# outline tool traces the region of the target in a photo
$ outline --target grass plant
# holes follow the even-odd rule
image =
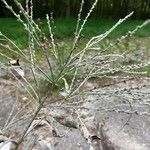
[[[116,78],[129,78],[136,74],[144,74],[145,72],[138,69],[150,66],[150,60],[145,60],[132,64],[128,63],[123,65],[123,61],[127,55],[126,51],[120,52],[109,50],[120,44],[132,36],[137,33],[137,37],[142,35],[137,32],[143,27],[142,36],[149,36],[149,28],[144,26],[149,25],[150,20],[142,21],[125,21],[132,16],[133,12],[132,12],[123,18],[114,23],[114,21],[104,21],[92,20],[87,24],[90,15],[97,4],[97,0],[93,4],[86,16],[82,20],[81,16],[84,0],[81,3],[81,8],[78,15],[77,26],[74,25],[74,20],[68,23],[69,20],[62,21],[60,18],[54,22],[52,16],[46,15],[46,19],[47,29],[44,24],[42,28],[34,20],[32,14],[32,0],[30,2],[30,7],[26,6],[25,10],[18,1],[14,0],[17,6],[20,10],[20,14],[16,14],[12,7],[8,5],[5,0],[1,0],[5,5],[14,15],[20,23],[15,23],[13,19],[12,22],[13,26],[7,22],[8,26],[4,28],[7,20],[3,19],[3,23],[0,35],[1,41],[6,41],[1,43],[1,47],[7,48],[7,50],[15,54],[27,62],[26,63],[31,71],[34,85],[23,76],[23,82],[31,89],[27,92],[34,96],[38,106],[28,126],[19,140],[16,149],[17,149],[23,141],[32,123],[42,108],[48,96],[45,92],[44,96],[40,93],[41,75],[49,85],[49,88],[53,93],[54,89],[58,89],[58,94],[60,94],[62,89],[64,94],[61,94],[61,100],[71,102],[74,98],[79,99],[84,95],[105,94],[103,93],[96,93],[92,90],[85,91],[81,91],[82,86],[91,78],[97,78],[101,79],[105,77],[112,79]],[[66,36],[70,36],[70,34],[74,35],[72,45],[68,46],[67,52],[65,52],[65,48],[63,48],[63,43],[57,44],[54,34],[58,39],[58,37],[62,38]],[[38,49],[42,55],[44,62],[47,66],[46,70],[42,69],[35,57]],[[103,47],[100,46],[102,41],[108,36],[113,37],[119,36],[121,37],[113,41],[113,43],[109,43]],[[82,47],[78,47],[78,43],[82,34],[88,37],[86,43],[83,44]],[[27,41],[28,36],[28,44],[27,51],[25,51],[17,44],[24,40]],[[13,59],[4,52],[0,54],[7,59]],[[22,26],[27,32],[23,32],[20,22]],[[10,40],[16,37],[16,41]],[[55,28],[55,24],[57,27],[57,23],[59,28]],[[5,30],[10,27],[10,31]],[[23,37],[21,33],[26,33]],[[123,21],[127,24],[122,25]],[[121,90],[126,92],[126,89]],[[91,27],[87,27],[91,24]],[[18,25],[18,31],[16,30]],[[123,32],[125,36],[122,36]],[[29,1],[27,0],[27,5]],[[127,42],[123,44],[128,44]],[[54,28],[55,34],[53,31]],[[114,29],[115,31],[113,36]],[[54,67],[52,64],[53,61]],[[11,22],[10,18],[9,22]]]

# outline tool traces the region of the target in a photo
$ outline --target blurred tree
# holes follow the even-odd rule
[[[94,10],[93,14],[92,12],[92,17],[97,18],[105,17],[110,18],[110,17],[117,18],[121,18],[128,14],[132,11],[134,10],[135,12],[134,18],[148,18],[150,15],[150,0],[99,0],[95,9]],[[34,12],[34,16],[35,18],[39,17],[42,18],[44,17],[45,18],[46,13],[50,14],[52,11],[54,14],[54,16],[61,17],[76,17],[80,7],[80,4],[82,0],[33,0]],[[95,0],[85,0],[82,16],[85,16],[88,12]],[[1,0],[0,1],[0,16],[3,17],[11,16],[10,12],[5,9],[4,4],[2,4]],[[10,5],[14,6],[14,4],[13,0],[6,0]],[[17,0],[22,3],[25,8],[25,0]]]
[[[3,4],[0,0],[0,11],[1,9],[0,13],[0,17],[5,17],[5,10],[3,6]]]
[[[135,0],[129,0],[127,3],[127,12],[128,14],[132,12],[134,9],[134,4]]]

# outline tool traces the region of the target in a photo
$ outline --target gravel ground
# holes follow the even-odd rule
[[[105,124],[104,128],[107,136],[111,142],[114,146],[114,149],[127,150],[150,150],[150,86],[150,79],[138,79],[134,80],[131,80],[113,85],[97,89],[91,92],[96,94],[89,96],[84,96],[83,101],[80,105],[80,109],[77,104],[72,107],[78,108],[81,115],[81,117],[85,123],[85,126],[88,119],[100,120],[104,120]],[[51,133],[46,136],[49,136],[49,143],[51,143],[48,148],[59,150],[76,150],[80,149],[83,150],[87,150],[89,147],[85,138],[81,133],[79,129],[75,129],[74,127],[67,127],[67,125],[61,123],[52,116],[49,121],[48,131]],[[19,101],[16,93],[17,89],[13,87],[17,87],[17,82],[13,80],[9,80],[4,78],[4,73],[0,73],[0,107],[1,105],[0,114],[0,125],[1,131],[6,124],[9,118],[13,116],[18,112],[18,108],[22,107],[20,103],[14,103]],[[40,130],[39,131],[40,127],[31,132],[28,137],[24,142],[21,149],[27,149],[24,145],[27,141],[31,141],[31,137],[36,139],[34,142],[35,146],[28,144],[28,150],[33,149],[42,150],[47,148],[43,148],[41,142],[46,135],[47,127],[47,123],[43,123],[44,131]],[[26,126],[28,121],[24,122],[18,123],[11,128],[7,131],[5,135],[10,138],[10,137],[16,139],[21,135],[23,130]],[[72,113],[66,112],[65,111],[64,116],[68,115],[72,115]],[[52,115],[52,109],[54,110],[56,108],[51,108],[48,113]],[[72,106],[64,103],[64,109],[66,111],[65,106]],[[10,113],[13,107],[14,110],[10,117]],[[55,137],[52,131],[57,131]],[[28,113],[27,109],[26,111],[22,111],[22,113]],[[59,116],[59,109],[57,112],[57,116]],[[25,100],[25,98],[21,96],[20,97]],[[62,111],[60,111],[60,115],[62,115]],[[17,116],[21,118],[21,114]],[[45,133],[45,136],[40,135]],[[13,133],[15,128],[15,134]],[[47,137],[46,140],[48,142]]]

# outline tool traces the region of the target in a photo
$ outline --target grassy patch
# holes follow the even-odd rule
[[[24,29],[23,25],[16,21],[16,19],[10,18],[0,18],[0,31],[10,38],[15,41],[15,43],[19,45],[20,47],[24,48],[27,46],[28,36],[27,32]],[[111,27],[118,21],[116,20],[103,19],[97,20],[95,20],[91,19],[93,20],[88,20],[86,25],[84,29],[82,34],[84,38],[90,38],[95,35],[103,33],[109,29]],[[55,26],[56,28],[54,30],[55,37],[58,39],[68,38],[73,37],[73,34],[75,30],[76,24],[76,19],[66,19],[59,18],[55,19]],[[143,20],[128,20],[121,25],[108,36],[108,38],[116,38],[120,36],[125,34],[126,32],[135,28],[135,27],[143,22]],[[147,26],[139,30],[135,35],[138,37],[145,37],[150,36],[150,25],[147,25]],[[47,25],[45,20],[41,20],[42,24],[41,26],[47,35],[48,35],[48,30]]]

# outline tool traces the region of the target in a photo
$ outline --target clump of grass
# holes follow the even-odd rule
[[[63,94],[61,96],[61,100],[71,101],[75,98],[82,99],[82,95],[89,95],[94,94],[92,90],[84,91],[84,93],[81,93],[81,88],[89,79],[93,78],[97,78],[101,79],[105,77],[112,79],[123,78],[128,78],[135,74],[142,74],[146,72],[137,71],[138,69],[146,67],[150,65],[150,61],[143,61],[139,63],[133,64],[127,64],[123,65],[121,61],[125,59],[126,52],[121,53],[119,52],[112,52],[108,50],[114,47],[133,35],[140,29],[149,24],[150,20],[147,20],[130,31],[129,31],[124,35],[110,43],[105,47],[102,48],[98,45],[107,37],[119,26],[131,16],[132,16],[133,12],[118,21],[112,27],[107,30],[102,34],[100,33],[92,37],[84,44],[82,49],[79,49],[78,45],[81,35],[90,16],[97,3],[98,0],[95,0],[92,6],[87,14],[82,21],[81,16],[84,0],[82,0],[74,35],[73,41],[70,49],[66,52],[62,45],[57,45],[55,41],[53,29],[55,28],[54,21],[52,16],[46,15],[46,21],[48,28],[49,33],[49,37],[45,36],[42,30],[39,26],[33,19],[32,5],[32,0],[30,1],[26,0],[26,11],[17,0],[14,0],[17,6],[20,10],[19,14],[16,13],[11,6],[9,6],[5,0],[1,0],[5,5],[23,25],[25,29],[28,33],[28,51],[26,52],[19,48],[15,43],[2,33],[0,33],[0,37],[9,43],[7,46],[2,43],[1,46],[7,48],[11,52],[15,54],[21,58],[25,60],[31,70],[33,79],[34,85],[30,82],[23,76],[23,79],[30,89],[27,89],[28,93],[34,98],[38,106],[31,121],[24,132],[22,136],[19,140],[17,144],[17,149],[22,142],[32,123],[44,104],[48,95],[48,91],[44,95],[40,93],[41,87],[41,75],[44,80],[44,85],[50,92],[50,94],[54,92],[55,93],[61,94],[60,90],[63,90]],[[44,59],[44,63],[47,64],[46,70],[42,69],[38,62],[36,58],[36,53],[37,49],[39,49]],[[3,53],[0,54],[8,59],[13,59],[7,56],[7,54]],[[122,73],[120,77],[118,73]],[[29,2],[30,2],[30,7],[28,6]]]

